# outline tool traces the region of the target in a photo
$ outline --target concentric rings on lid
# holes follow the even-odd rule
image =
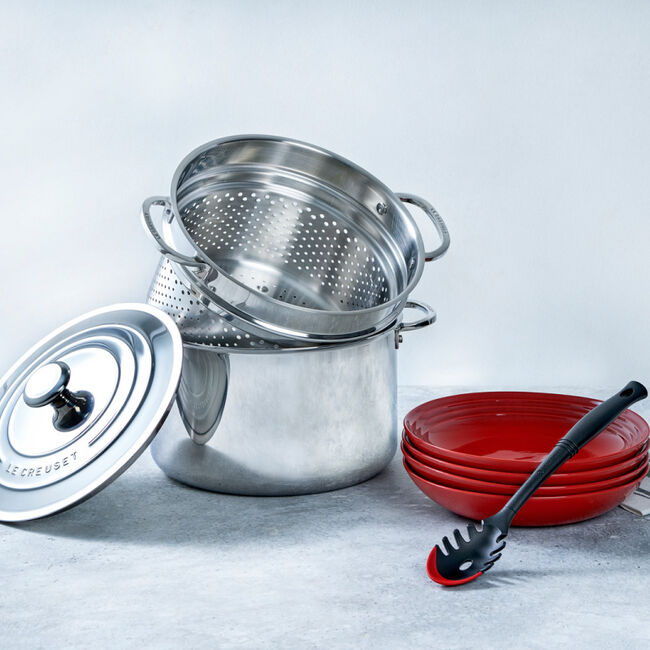
[[[49,515],[77,504],[103,488],[129,466],[147,446],[162,424],[172,405],[179,382],[182,364],[182,341],[177,328],[166,314],[148,305],[122,304],[97,310],[73,320],[43,339],[26,353],[0,381],[0,521],[23,521]]]

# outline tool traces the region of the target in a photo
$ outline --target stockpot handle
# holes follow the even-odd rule
[[[409,203],[423,210],[432,222],[441,239],[440,245],[434,250],[425,252],[425,262],[432,261],[442,256],[447,250],[450,244],[450,236],[446,224],[435,208],[426,200],[416,195],[404,193],[397,193],[396,195],[402,202]]]
[[[410,299],[405,304],[405,308],[415,309],[423,313],[423,316],[414,321],[408,322],[403,322],[397,327],[398,333],[420,329],[428,326],[434,323],[437,318],[436,312],[428,304],[415,300]]]
[[[187,256],[175,250],[169,246],[154,224],[150,212],[151,206],[159,206],[163,207],[163,215],[170,223],[173,218],[173,212],[171,203],[168,198],[160,196],[154,196],[146,199],[142,204],[141,217],[147,233],[154,242],[158,250],[169,259],[182,265],[190,267],[201,267],[205,266],[205,262],[196,257]]]

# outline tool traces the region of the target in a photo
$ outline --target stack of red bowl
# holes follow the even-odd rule
[[[412,410],[405,418],[402,444],[404,467],[415,484],[435,502],[464,517],[481,520],[498,511],[560,439],[582,416],[598,404],[600,400],[564,395],[524,392],[485,392],[451,396],[425,403]],[[540,487],[519,512],[513,521],[513,525],[530,526],[566,524],[595,517],[617,506],[636,489],[648,471],[648,439],[650,430],[645,420],[628,409],[616,420],[568,461]]]

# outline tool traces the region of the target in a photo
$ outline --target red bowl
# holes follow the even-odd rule
[[[573,523],[589,519],[605,513],[622,503],[638,486],[647,473],[648,469],[647,465],[631,483],[605,490],[584,494],[561,496],[531,497],[513,519],[513,525],[522,526],[546,526]],[[445,486],[423,478],[409,468],[405,459],[404,466],[409,476],[419,489],[435,502],[451,511],[468,519],[483,520],[500,510],[510,498],[506,495],[474,492]]]
[[[477,492],[512,496],[516,491],[518,486],[473,479],[432,468],[414,458],[402,443],[402,451],[410,469],[421,477],[448,487],[457,488]],[[562,496],[589,493],[615,487],[626,484],[634,480],[641,470],[646,469],[648,462],[647,452],[639,461],[636,467],[631,471],[621,476],[601,481],[582,484],[577,484],[561,486],[549,486],[545,484],[536,490],[535,495],[540,497],[547,496]]]
[[[424,452],[444,460],[469,466],[501,471],[532,472],[560,438],[585,414],[599,404],[599,400],[575,396],[525,392],[483,392],[457,395],[431,401],[417,407],[407,414],[403,423],[412,444]],[[563,466],[563,473],[599,468],[612,465],[634,456],[647,441],[650,430],[645,420],[628,409]]]
[[[472,467],[446,461],[427,454],[413,445],[404,430],[402,436],[402,444],[414,458],[432,468],[448,473],[488,482],[519,486],[527,479],[530,473],[509,472]],[[559,472],[551,475],[543,486],[558,486],[590,483],[609,479],[621,476],[638,467],[642,460],[647,454],[647,443],[641,447],[638,453],[628,459],[613,465],[597,469],[563,473]]]

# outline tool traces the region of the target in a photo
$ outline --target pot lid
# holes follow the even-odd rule
[[[0,381],[0,521],[15,522],[38,518],[69,508],[98,492],[132,464],[153,439],[171,409],[180,379],[183,352],[181,336],[172,319],[156,308],[140,304],[119,304],[94,311],[73,320],[44,338],[19,359]]]

